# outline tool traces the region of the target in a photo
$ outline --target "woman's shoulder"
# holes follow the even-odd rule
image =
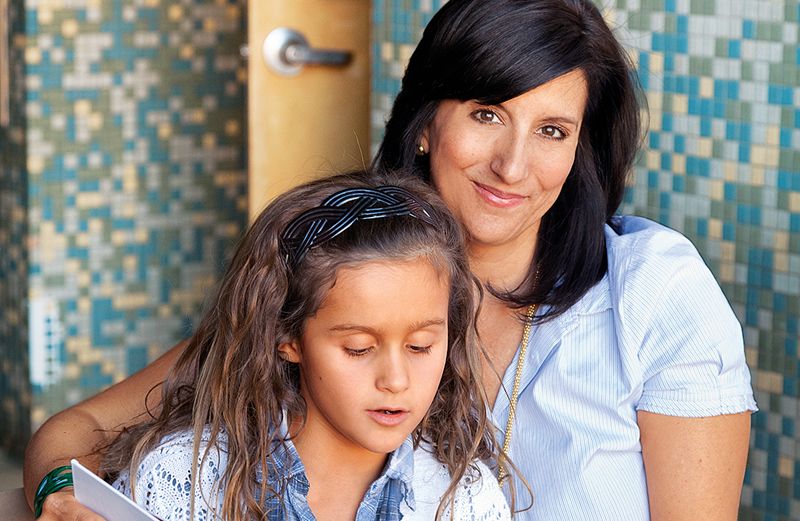
[[[606,238],[607,250],[610,261],[618,260],[622,263],[632,257],[641,261],[668,255],[677,258],[687,257],[699,258],[699,253],[690,240],[681,233],[664,225],[643,217],[630,215],[617,215],[606,227]]]
[[[645,218],[634,216],[617,216],[606,228],[606,235],[609,289],[612,295],[612,301],[617,302],[621,299],[638,300],[640,296],[645,296],[652,302],[653,297],[668,287],[700,288],[718,294],[718,283],[693,243],[681,233],[665,226]]]
[[[475,461],[470,466],[467,472],[460,481],[455,493],[452,504],[447,507],[443,519],[500,520],[510,519],[510,512],[504,496],[495,477],[487,465],[480,461]],[[414,520],[433,519],[442,497],[449,487],[451,479],[447,466],[436,459],[429,447],[422,445],[416,449],[414,456],[414,468],[413,487],[415,508],[414,512],[404,512],[404,519]]]

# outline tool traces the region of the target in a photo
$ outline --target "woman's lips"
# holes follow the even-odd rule
[[[502,208],[507,208],[515,206],[522,203],[526,197],[520,195],[504,192],[476,182],[472,183],[480,197],[491,205]]]
[[[383,426],[391,427],[401,424],[409,416],[409,412],[404,410],[380,409],[366,411],[368,415],[377,423]]]

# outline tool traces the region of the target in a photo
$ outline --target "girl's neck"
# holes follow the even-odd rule
[[[322,521],[328,519],[354,519],[361,501],[370,485],[378,478],[388,458],[386,454],[375,453],[356,446],[336,433],[319,424],[308,422],[299,432],[300,422],[294,422],[291,432],[295,434],[293,442],[303,464],[309,484],[308,502],[317,520]]]

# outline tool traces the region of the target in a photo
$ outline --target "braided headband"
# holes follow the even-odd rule
[[[432,206],[406,190],[395,186],[382,186],[374,189],[364,188],[346,189],[335,193],[328,197],[318,206],[302,213],[288,224],[281,237],[281,246],[288,266],[292,270],[304,259],[309,250],[330,240],[344,232],[359,220],[379,219],[396,216],[411,216],[434,226]]]

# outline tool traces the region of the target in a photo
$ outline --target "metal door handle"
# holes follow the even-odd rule
[[[297,31],[286,27],[279,27],[270,32],[263,42],[262,53],[267,64],[277,73],[287,76],[293,76],[299,73],[305,65],[319,65],[339,67],[349,64],[352,58],[352,52],[346,51],[312,48],[304,36]]]

